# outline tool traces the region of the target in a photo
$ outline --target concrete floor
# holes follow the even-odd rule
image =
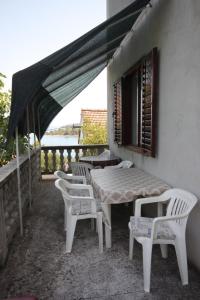
[[[10,296],[31,294],[36,296],[41,300],[103,299],[108,300],[159,299],[200,299],[200,274],[189,265],[189,285],[182,287],[180,279],[174,249],[169,248],[169,258],[165,260],[161,258],[159,247],[155,246],[153,250],[151,288],[151,293],[146,295],[143,291],[142,248],[136,243],[135,248],[134,261],[128,261],[128,230],[127,225],[131,212],[131,208],[120,205],[114,206],[112,211],[113,233],[113,245],[111,249],[104,249],[104,253],[100,255],[98,251],[98,243],[97,234],[90,230],[90,221],[79,221],[76,232],[72,254],[64,254],[65,246],[65,234],[63,230],[63,202],[60,194],[54,187],[53,181],[43,181],[39,190],[32,211],[28,213],[25,219],[25,233],[23,238],[18,233],[13,241],[6,266],[0,270],[0,300]]]

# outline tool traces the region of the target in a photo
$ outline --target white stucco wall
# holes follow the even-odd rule
[[[107,18],[108,18],[119,12],[121,10],[133,2],[133,0],[107,0]]]
[[[200,0],[151,0],[152,8],[147,8],[138,22],[134,32],[129,40],[123,45],[121,50],[108,69],[108,99],[110,148],[118,155],[124,159],[130,159],[140,168],[163,179],[172,186],[183,188],[192,192],[200,198]],[[143,55],[147,53],[156,45],[159,50],[159,71],[158,126],[157,151],[156,158],[149,158],[128,150],[113,143],[112,116],[113,82],[117,79]],[[200,270],[200,206],[199,202],[189,219],[187,230],[187,241],[189,258]],[[120,10],[133,1],[126,0],[107,0],[107,13],[108,17]]]

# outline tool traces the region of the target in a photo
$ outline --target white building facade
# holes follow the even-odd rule
[[[182,188],[192,192],[200,198],[200,37],[200,0],[151,0],[152,7],[147,7],[137,21],[128,37],[123,43],[108,68],[108,106],[109,144],[110,148],[116,155],[134,162],[136,166],[160,178],[172,186]],[[118,145],[114,140],[113,114],[114,106],[114,83],[120,78],[145,55],[149,53],[156,46],[158,50],[158,86],[156,116],[156,138],[155,157],[147,156],[138,152],[126,145]],[[187,229],[187,247],[189,260],[200,270],[200,207],[199,202],[189,217]],[[132,2],[131,0],[107,0],[107,17],[110,17],[124,8]]]

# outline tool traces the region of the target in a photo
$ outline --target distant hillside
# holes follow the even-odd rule
[[[79,135],[79,130],[78,125],[73,124],[71,125],[67,125],[62,127],[47,131],[45,134],[48,135]]]

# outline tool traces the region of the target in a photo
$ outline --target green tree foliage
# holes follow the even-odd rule
[[[0,167],[4,165],[9,161],[15,156],[15,143],[14,139],[10,139],[9,143],[8,141],[7,143],[7,134],[9,118],[10,111],[11,97],[11,91],[5,91],[4,88],[4,81],[6,77],[6,76],[1,73],[0,74]],[[19,137],[19,146],[20,152],[24,152],[27,144],[27,139],[23,137]]]
[[[101,125],[101,124],[96,123],[92,123],[90,120],[86,119],[84,122],[83,127],[82,125],[83,138],[81,142],[83,144],[107,144],[107,129],[106,127]]]

